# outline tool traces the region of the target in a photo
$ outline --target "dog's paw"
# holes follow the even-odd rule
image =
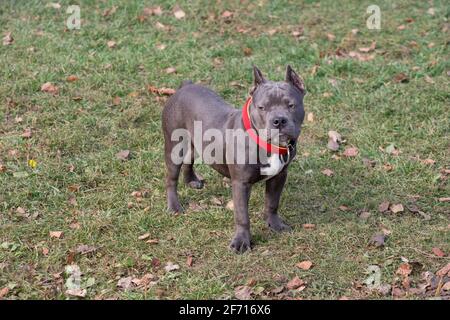
[[[292,228],[288,225],[283,222],[277,215],[274,215],[267,219],[267,224],[270,229],[276,232],[288,232],[292,230]]]
[[[250,237],[249,235],[240,233],[235,235],[230,244],[230,249],[234,251],[236,253],[243,253],[248,250],[251,250],[251,244]]]
[[[189,182],[188,181],[188,186],[194,189],[202,189],[204,186],[204,182],[201,180],[193,180]]]
[[[184,210],[182,206],[178,203],[174,204],[169,204],[168,207],[168,212],[174,214],[178,213],[182,213]]]

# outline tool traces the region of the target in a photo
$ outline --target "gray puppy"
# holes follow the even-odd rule
[[[254,85],[243,111],[233,108],[213,91],[201,85],[185,82],[167,102],[162,114],[162,124],[165,142],[165,161],[167,169],[166,186],[168,209],[173,212],[181,212],[182,208],[179,202],[177,191],[178,178],[182,166],[185,183],[194,188],[203,188],[203,182],[196,174],[193,167],[195,152],[200,146],[194,144],[193,140],[189,142],[190,152],[183,153],[184,163],[174,163],[173,158],[174,148],[180,141],[173,141],[172,133],[177,129],[184,129],[194,136],[194,121],[201,121],[203,131],[212,128],[220,131],[225,137],[227,130],[243,130],[249,140],[244,144],[245,162],[233,161],[238,156],[234,151],[230,157],[230,143],[223,143],[221,153],[224,161],[217,161],[211,164],[216,171],[231,179],[234,208],[235,234],[229,246],[237,252],[243,252],[251,248],[250,224],[248,210],[248,204],[252,185],[259,181],[265,180],[266,187],[264,216],[269,228],[278,232],[291,229],[280,218],[277,212],[281,195],[287,176],[287,168],[296,153],[296,144],[304,117],[303,99],[306,92],[304,82],[291,67],[287,66],[285,82],[274,82],[266,80],[258,68],[254,67]],[[264,141],[262,131],[276,129],[278,133],[276,140],[269,134]],[[262,170],[272,166],[278,167],[269,175],[262,174]],[[250,161],[257,151],[258,152],[256,164]],[[260,154],[261,148],[269,151],[266,156]],[[249,138],[251,130],[257,138]],[[199,144],[208,145],[204,140]],[[276,145],[269,143],[276,141]]]

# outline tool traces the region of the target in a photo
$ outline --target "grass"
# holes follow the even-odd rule
[[[136,18],[149,3],[105,0],[100,1],[80,1],[82,24],[80,30],[65,30],[67,1],[60,1],[61,9],[54,9],[38,1],[4,1],[0,7],[1,32],[12,32],[14,44],[0,47],[0,163],[4,169],[0,176],[0,288],[9,287],[6,298],[66,299],[63,270],[67,264],[78,264],[84,279],[95,278],[95,283],[88,288],[86,298],[155,299],[224,299],[234,297],[234,288],[254,279],[265,290],[256,298],[283,298],[268,293],[297,275],[309,283],[305,290],[287,295],[309,299],[366,298],[390,298],[357,288],[364,281],[369,264],[381,266],[383,283],[398,284],[396,272],[403,256],[434,272],[450,261],[450,206],[437,199],[450,196],[448,180],[441,170],[450,168],[448,46],[448,8],[445,1],[434,1],[435,15],[428,14],[428,1],[378,1],[382,14],[381,31],[368,30],[365,23],[369,1],[221,1],[160,2],[165,14],[140,21]],[[233,233],[232,212],[224,208],[232,193],[220,176],[207,166],[197,167],[207,182],[205,190],[192,190],[182,186],[178,192],[188,213],[176,216],[167,214],[163,182],[163,146],[160,117],[164,99],[147,92],[147,85],[176,88],[185,78],[206,84],[239,108],[244,102],[252,82],[251,64],[257,65],[270,79],[282,80],[288,62],[304,77],[309,92],[305,101],[306,111],[314,114],[314,122],[306,122],[299,143],[299,154],[290,168],[288,182],[282,197],[280,213],[295,230],[281,235],[270,233],[261,218],[264,190],[261,184],[253,189],[250,210],[255,247],[252,252],[237,256],[227,249]],[[334,159],[326,147],[328,130],[337,130],[347,140],[338,153],[339,157],[347,145],[359,148],[358,157]],[[157,285],[125,291],[117,287],[118,279],[128,276],[141,277],[148,272],[160,277]],[[351,52],[367,46],[376,41],[375,59],[365,62],[333,58],[338,47]],[[384,201],[405,204],[404,213],[379,214],[378,205]],[[384,248],[372,248],[367,242],[383,228],[391,231]],[[45,81],[58,85],[59,93],[54,96],[39,90]],[[407,210],[405,206],[414,203],[432,218],[428,220]],[[82,255],[73,252],[81,244],[99,247],[94,253]],[[294,265],[303,259],[314,262],[313,268],[304,272]],[[114,154],[124,149],[131,150],[131,160],[118,161]],[[178,3],[187,15],[178,21],[170,11]],[[393,143],[402,152],[395,157],[380,150]],[[160,243],[152,246],[137,238],[147,232]],[[176,272],[165,273],[163,266],[169,261],[181,265]],[[403,71],[410,81],[399,84],[392,79]],[[440,258],[432,254],[432,247],[440,247],[448,256]],[[137,200],[131,193],[137,190],[148,190],[147,196]],[[62,239],[49,238],[49,231],[64,231]],[[375,168],[364,166],[363,157],[376,161]],[[229,21],[220,16],[227,9],[235,14]],[[118,11],[106,17],[101,14],[114,5]],[[325,167],[335,171],[332,178],[320,173]],[[303,27],[303,37],[298,39],[290,33]],[[26,140],[21,133],[31,127],[33,136]],[[170,30],[155,29],[155,21],[165,24]],[[312,231],[301,228],[306,222],[317,225]],[[358,216],[363,210],[372,213],[365,221]],[[195,257],[193,267],[185,265],[188,255]],[[435,160],[433,166],[422,163],[418,158]],[[38,162],[34,170],[26,163],[30,158]],[[75,83],[65,81],[72,74],[80,78]],[[167,67],[176,67],[177,73],[165,74]],[[108,40],[116,41],[116,48],[107,47]],[[326,33],[333,33],[337,39],[330,41]],[[112,103],[115,96],[122,98],[119,104]],[[359,29],[357,36],[351,36],[351,29]],[[350,210],[339,210],[343,204]],[[154,266],[157,258],[162,266]]]

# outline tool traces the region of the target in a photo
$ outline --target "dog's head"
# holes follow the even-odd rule
[[[303,122],[305,113],[303,103],[303,99],[306,93],[305,86],[303,81],[292,68],[288,65],[286,71],[286,77],[284,82],[274,82],[266,80],[258,68],[254,65],[254,86],[250,93],[252,97],[252,102],[250,114],[253,124],[261,135],[267,137],[266,139],[276,144],[283,145],[290,143],[295,142],[300,134],[301,126]]]

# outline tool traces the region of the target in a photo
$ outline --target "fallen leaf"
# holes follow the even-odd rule
[[[348,54],[348,55],[350,58],[354,58],[358,60],[358,61],[365,62],[373,60],[375,58],[375,54],[362,54],[358,52],[354,51],[350,51]]]
[[[118,287],[123,290],[128,290],[132,288],[132,277],[130,276],[128,277],[124,277],[119,279],[117,283],[117,287]]]
[[[339,145],[342,141],[342,138],[340,134],[336,131],[329,131],[328,134],[329,139],[328,141],[327,148],[333,151],[337,151],[339,149]]]
[[[376,247],[381,247],[385,245],[386,235],[382,233],[377,233],[371,238],[370,243]]]
[[[45,247],[43,247],[42,250],[42,254],[46,256],[49,254],[49,249]]]
[[[157,239],[149,239],[151,240],[147,240],[146,243],[148,244],[155,245],[159,243],[159,240]]]
[[[310,261],[304,261],[297,263],[295,266],[303,270],[308,270],[312,267],[313,263]]]
[[[184,11],[177,5],[176,5],[173,10],[173,13],[176,19],[181,19],[185,17],[186,15]]]
[[[440,202],[450,202],[450,197],[442,197],[437,200]]]
[[[443,285],[441,289],[445,291],[450,291],[450,281],[447,282]]]
[[[383,202],[379,205],[378,210],[379,212],[383,213],[389,210],[390,204],[390,202],[389,201],[385,201]]]
[[[351,209],[349,207],[345,205],[341,205],[340,207],[339,205],[339,210],[343,211],[346,212],[344,211],[348,211]]]
[[[234,205],[233,200],[230,200],[226,205],[226,209],[233,211],[234,209]]]
[[[130,151],[128,150],[123,150],[119,151],[116,155],[116,158],[123,161],[129,160],[130,156]]]
[[[54,85],[50,82],[45,82],[41,87],[41,91],[44,92],[49,93],[54,95],[58,94],[59,90],[57,86]]]
[[[121,101],[121,98],[118,96],[117,96],[113,98],[112,104],[115,106],[116,106],[120,105]]]
[[[404,210],[404,208],[402,204],[392,204],[390,207],[391,212],[395,214],[401,212],[405,211]]]
[[[31,128],[26,128],[22,134],[21,136],[24,138],[31,138],[32,136],[32,132]]]
[[[117,8],[118,7],[114,6],[108,9],[105,9],[102,14],[103,17],[106,17],[112,15],[116,12]]]
[[[400,31],[405,29],[407,27],[404,25],[399,25],[397,28],[397,30],[401,30]]]
[[[91,253],[97,250],[97,247],[93,246],[85,245],[79,245],[75,250],[75,252],[83,255],[86,254]]]
[[[85,289],[78,288],[76,289],[69,289],[65,291],[65,294],[69,296],[84,298],[86,295],[87,294],[87,290]]]
[[[358,148],[354,147],[350,147],[345,149],[343,155],[346,157],[356,157],[358,154],[359,153]]]
[[[227,10],[225,11],[221,14],[221,17],[225,19],[229,19],[233,17],[233,12]]]
[[[445,253],[439,248],[438,247],[434,247],[433,246],[432,251],[436,256],[441,257],[445,257]]]
[[[172,67],[167,68],[165,70],[166,74],[169,74],[176,73],[176,69]]]
[[[392,155],[397,156],[401,153],[400,152],[397,147],[393,144],[391,144],[387,146],[384,151],[388,154]]]
[[[144,240],[150,237],[150,233],[146,233],[138,237],[139,240]]]
[[[58,3],[49,3],[45,6],[48,7],[50,7],[54,9],[60,9],[61,7],[62,6]]]
[[[307,224],[304,224],[301,226],[305,229],[315,229],[316,227],[316,225],[315,224],[305,223]]]
[[[332,170],[328,169],[324,169],[322,172],[323,174],[329,177],[333,176],[334,174],[334,172]]]
[[[371,51],[375,50],[376,44],[376,43],[374,40],[369,47],[363,47],[359,48],[359,51],[365,53],[367,53]]]
[[[235,298],[239,299],[240,300],[249,300],[252,294],[253,294],[253,290],[251,287],[245,286],[239,286],[235,288],[234,294]]]
[[[79,78],[76,76],[74,75],[70,75],[65,79],[69,82],[74,82],[78,80]]]
[[[334,34],[328,33],[326,35],[328,40],[330,41],[334,41],[336,38]]]
[[[107,46],[110,48],[115,48],[117,44],[115,41],[111,40],[107,41]]]
[[[186,263],[188,267],[192,267],[193,263],[193,258],[190,254],[187,258]]]
[[[156,22],[155,25],[156,28],[160,30],[165,30],[170,28],[167,27],[163,24],[159,22]]]
[[[166,272],[169,272],[177,270],[180,268],[179,265],[175,264],[171,263],[173,262],[168,262],[164,268]]]
[[[427,159],[421,160],[421,163],[428,165],[433,165],[435,164],[435,160],[428,158]]]
[[[10,289],[7,287],[3,287],[5,288],[0,289],[0,298],[4,298],[9,292]]]
[[[311,112],[310,111],[307,115],[307,121],[310,122],[314,122],[314,114]]]
[[[63,237],[63,232],[61,231],[50,231],[49,234],[50,238],[55,238],[59,239]]]
[[[132,279],[132,283],[138,287],[141,287],[146,286],[152,284],[156,284],[155,280],[157,280],[157,278],[155,275],[148,273],[141,278],[134,278]]]
[[[175,93],[176,92],[174,89],[168,88],[157,88],[153,86],[149,85],[148,86],[147,88],[150,93],[154,93],[160,95],[171,95]]]
[[[432,7],[428,9],[427,12],[429,15],[434,16],[435,14],[435,9]]]
[[[252,55],[252,49],[248,47],[245,47],[243,50],[244,55],[247,56],[247,57]]]
[[[3,45],[6,46],[10,45],[14,42],[14,38],[12,37],[11,32],[7,32],[3,38]]]
[[[406,277],[411,274],[412,270],[411,265],[408,263],[402,263],[397,270],[396,273],[402,276]]]
[[[306,283],[297,276],[296,276],[288,282],[286,286],[287,289],[289,290],[293,290],[297,289],[305,284]]]
[[[427,75],[426,74],[424,78],[425,82],[426,82],[430,84],[434,84],[436,82],[429,76]]]
[[[448,264],[438,271],[436,272],[436,276],[437,275],[442,277],[446,275],[450,276],[450,263],[448,263]]]
[[[165,44],[160,44],[156,45],[156,47],[157,49],[162,51],[163,50],[167,47],[166,46]]]
[[[400,83],[404,83],[409,82],[409,77],[404,73],[399,73],[395,75],[393,79],[395,81],[393,82]]]

